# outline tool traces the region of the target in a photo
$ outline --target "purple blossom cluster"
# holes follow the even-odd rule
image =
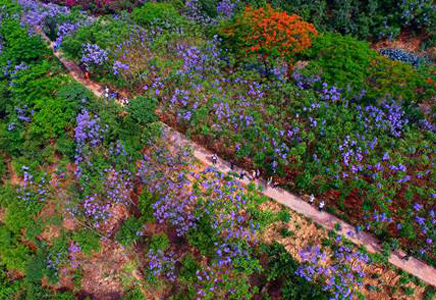
[[[34,114],[34,110],[29,110],[27,106],[25,106],[22,108],[16,107],[15,110],[17,114],[17,119],[23,121],[27,123],[30,123],[31,121],[31,117],[30,119],[29,114],[30,116]]]
[[[118,75],[120,69],[123,70],[129,70],[129,64],[127,63],[123,63],[117,60],[116,59],[113,65],[113,71],[114,75]]]
[[[51,252],[50,251],[46,259],[46,265],[48,269],[50,269],[54,270],[57,275],[58,271],[60,265],[64,260],[64,253],[57,252],[59,253],[54,254]]]
[[[82,26],[85,25],[90,25],[91,22],[87,22],[84,24],[81,22],[76,22],[74,23],[70,22],[66,22],[58,26],[57,32],[57,36],[55,42],[55,43],[59,48],[61,46],[65,37],[71,35],[78,29]]]
[[[82,112],[78,114],[76,118],[77,125],[75,128],[75,132],[76,150],[75,161],[77,166],[76,175],[79,178],[82,171],[80,164],[83,160],[90,164],[89,157],[86,152],[88,143],[90,147],[95,148],[103,142],[104,136],[108,129],[108,124],[104,127],[100,124],[100,120],[98,117],[94,118],[87,110],[83,110]]]
[[[68,249],[69,253],[69,260],[72,268],[77,268],[81,263],[81,262],[77,255],[81,252],[81,248],[78,244],[77,242],[71,241]]]
[[[363,266],[369,262],[369,257],[365,254],[341,244],[342,236],[337,236],[332,247],[333,252],[329,259],[331,260],[327,265],[326,260],[327,253],[323,251],[317,246],[310,246],[299,251],[299,256],[303,262],[295,272],[295,274],[309,281],[320,280],[323,282],[323,290],[332,292],[333,296],[331,299],[353,299],[355,290],[363,285],[362,280],[365,276]]]
[[[341,92],[334,86],[328,88],[328,84],[325,82],[324,81],[322,90],[320,93],[320,99],[327,101],[331,101],[333,102],[337,101],[341,99]]]
[[[209,266],[205,266],[202,270],[196,270],[197,279],[199,284],[199,288],[197,290],[197,300],[204,298],[213,296],[217,291],[218,293],[219,284],[223,282],[223,274],[229,273],[228,269],[223,269],[219,271],[214,270],[214,268]]]
[[[174,253],[170,253],[166,254],[162,252],[162,250],[155,251],[151,248],[147,254],[149,259],[149,269],[155,277],[159,277],[159,276],[163,275],[171,281],[175,281],[176,277],[175,270],[175,263],[176,261],[174,257]]]
[[[237,1],[231,0],[221,0],[217,5],[216,10],[218,14],[218,19],[226,20],[227,19],[231,19],[233,16],[240,1],[236,0]]]
[[[206,44],[201,47],[194,45],[190,45],[186,42],[177,44],[176,48],[180,56],[180,58],[183,62],[183,66],[179,73],[180,76],[189,78],[191,81],[195,78],[203,79],[212,74],[219,76],[219,74],[216,67],[221,61],[219,44],[221,39],[217,36],[214,36],[212,40],[207,41]]]
[[[110,202],[105,202],[99,201],[99,195],[95,194],[94,195],[86,197],[82,205],[84,211],[84,215],[87,221],[91,224],[94,229],[99,230],[100,228],[109,224],[109,222],[113,215],[110,211],[111,206],[112,207]]]
[[[363,125],[365,129],[369,131],[376,130],[382,130],[387,133],[389,133],[396,137],[401,137],[405,127],[409,122],[405,117],[405,113],[403,110],[402,106],[397,105],[393,104],[385,104],[380,108],[373,106],[368,106],[364,108],[358,106],[355,108],[359,111],[358,121]]]
[[[35,181],[33,176],[30,172],[29,167],[25,165],[22,166],[23,172],[23,184],[17,190],[17,194],[18,192],[17,198],[21,201],[27,204],[34,203],[42,203],[46,202],[49,192],[47,189],[47,174],[46,172]]]
[[[84,63],[89,64],[95,64],[99,66],[102,66],[104,62],[108,61],[108,51],[101,48],[96,44],[85,43],[82,47],[83,47],[83,53],[81,61]]]
[[[25,24],[39,26],[43,25],[45,21],[49,18],[53,18],[59,16],[67,16],[70,12],[68,7],[60,6],[56,5],[52,3],[47,3],[47,4],[31,0],[17,0],[17,3],[23,8],[25,13],[23,14],[22,19],[23,23]]]
[[[133,188],[132,175],[130,171],[125,170],[117,171],[112,167],[104,170],[105,172],[105,180],[103,181],[104,187],[103,194],[106,202],[107,201],[112,205],[117,205],[122,204],[127,205],[130,200],[130,195]]]

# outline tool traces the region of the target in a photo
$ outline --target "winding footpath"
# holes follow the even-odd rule
[[[373,253],[382,251],[379,241],[373,236],[363,232],[357,233],[354,227],[332,215],[325,212],[321,212],[300,198],[280,188],[273,188],[266,186],[264,180],[253,180],[246,178],[239,181],[247,186],[251,182],[264,187],[261,193],[272,199],[321,225],[328,230],[333,230],[336,224],[340,224],[340,230],[336,230],[337,233],[345,236],[350,240],[357,245],[362,245],[366,247],[367,251]],[[407,261],[401,258],[407,254],[403,251],[397,249],[390,257],[389,262],[399,268],[419,278],[425,282],[436,287],[436,269],[419,260],[412,257]],[[193,153],[196,158],[208,165],[212,165],[211,152],[201,146],[190,140],[182,134],[163,123],[164,131],[169,140],[179,145],[188,145],[193,149]],[[55,54],[68,70],[72,77],[88,88],[98,97],[102,97],[103,93],[103,88],[99,84],[85,81],[83,73],[76,63],[63,57],[60,51],[55,52]],[[217,162],[215,166],[219,171],[226,173],[230,171],[230,163],[218,158]],[[35,27],[36,31],[49,43],[53,50],[53,44],[39,27]],[[235,167],[233,171],[240,172],[243,170]]]

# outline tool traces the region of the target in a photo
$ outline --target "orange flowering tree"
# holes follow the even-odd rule
[[[244,12],[236,17],[234,23],[224,29],[223,33],[230,41],[235,46],[247,53],[252,54],[260,54],[266,67],[268,59],[281,57],[286,59],[291,69],[294,62],[295,55],[301,53],[311,45],[312,38],[319,33],[313,25],[302,20],[302,18],[296,15],[289,15],[285,12],[280,11],[273,9],[269,4],[266,7],[258,9],[247,7]]]

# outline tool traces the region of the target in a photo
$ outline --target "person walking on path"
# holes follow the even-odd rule
[[[256,179],[256,172],[254,169],[252,172],[252,176],[253,180]]]
[[[109,88],[106,86],[104,90],[105,92],[104,97],[107,105],[109,102]]]
[[[309,199],[309,203],[312,205],[313,205],[315,198],[313,194],[311,194]]]
[[[260,179],[260,169],[257,169],[255,173],[255,177],[256,179]]]
[[[267,182],[267,186],[271,186],[272,181],[272,177],[270,177]]]
[[[217,156],[218,155],[214,154],[212,156],[212,161],[213,165],[216,165],[217,161]]]
[[[89,69],[86,63],[84,65],[84,75],[85,81],[88,85],[89,81]]]
[[[230,162],[230,170],[232,170],[233,171],[235,166],[233,162]]]
[[[319,205],[319,211],[322,212],[324,210],[325,202],[322,200]]]
[[[243,178],[244,180],[245,172],[245,171],[241,171],[240,176],[241,181]]]
[[[409,260],[409,259],[412,255],[413,254],[411,249],[407,249],[406,254],[407,255],[402,258],[403,259],[407,261]]]

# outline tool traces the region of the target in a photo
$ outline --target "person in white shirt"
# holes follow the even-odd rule
[[[109,101],[109,89],[106,85],[104,92],[105,90],[105,96],[104,94],[105,98],[107,104]]]
[[[324,208],[325,204],[326,203],[322,200],[319,205],[319,211],[321,211],[322,212]]]
[[[217,162],[217,156],[218,155],[214,154],[212,156],[212,162],[214,166]]]
[[[312,205],[313,205],[315,198],[313,194],[312,193],[309,199],[309,203]]]

